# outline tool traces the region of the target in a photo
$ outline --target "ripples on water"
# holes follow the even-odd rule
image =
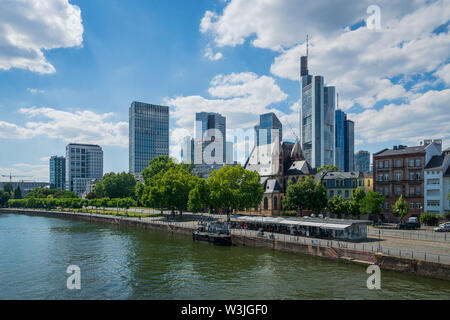
[[[450,282],[387,271],[382,271],[382,289],[377,291],[368,290],[366,286],[367,275],[364,267],[315,257],[253,248],[219,247],[201,243],[193,243],[191,237],[187,236],[76,220],[4,214],[0,214],[0,299],[450,299]],[[66,289],[67,267],[73,264],[81,267],[81,290],[70,290]]]

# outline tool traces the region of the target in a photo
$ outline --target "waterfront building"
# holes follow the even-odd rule
[[[101,179],[103,175],[103,151],[101,147],[97,145],[71,143],[66,146],[66,181],[65,186],[66,190],[75,192],[79,197],[85,192],[87,184],[93,179]]]
[[[66,170],[65,157],[52,156],[50,159],[49,163],[50,181],[50,188],[53,189],[65,190],[65,174]]]
[[[424,168],[424,176],[425,180],[424,187],[424,211],[428,213],[443,215],[445,211],[450,209],[446,205],[450,202],[447,198],[447,194],[450,193],[450,187],[446,180],[446,175],[450,174],[450,147],[440,155],[433,156]]]
[[[277,138],[282,142],[282,125],[280,121],[276,115],[272,112],[260,115],[260,120],[259,124],[255,126],[255,138],[256,146],[270,144]]]
[[[287,142],[280,142],[277,136],[273,143],[254,147],[244,166],[245,169],[258,172],[261,178],[261,183],[264,187],[264,194],[261,204],[253,210],[246,211],[248,213],[271,216],[280,215],[283,209],[282,202],[289,181],[295,183],[300,179],[306,176],[313,176],[315,173],[303,155],[300,144],[297,140],[295,143]]]
[[[186,136],[183,141],[181,149],[181,162],[186,163],[194,163],[194,139],[189,136]]]
[[[366,189],[364,187],[365,178],[363,173],[358,171],[356,172],[342,172],[326,171],[322,171],[316,174],[316,181],[320,182],[326,189],[327,198],[331,199],[335,196],[341,196],[343,200],[350,200],[354,191],[358,188]]]
[[[347,118],[347,114],[341,110],[335,110],[335,143],[336,165],[340,171],[349,172],[354,170],[354,122],[348,119]]]
[[[194,152],[194,160],[195,164],[222,164],[226,162],[226,118],[217,113],[199,112],[201,113],[196,113]]]
[[[370,168],[370,153],[367,151],[359,150],[355,155],[355,171],[361,171],[366,173],[371,171]]]
[[[24,196],[30,192],[35,188],[49,188],[50,184],[47,182],[41,182],[21,181],[15,182],[11,181],[13,182],[0,182],[0,190],[3,190],[5,184],[7,183],[11,183],[14,191],[18,186],[22,192],[22,196]]]
[[[129,109],[129,172],[138,177],[144,169],[147,168],[151,160],[158,156],[165,155],[169,156],[169,107],[133,101]]]
[[[383,215],[389,219],[396,219],[392,217],[392,207],[402,194],[409,207],[409,213],[406,218],[412,215],[417,216],[423,212],[424,208],[424,169],[426,165],[432,157],[441,154],[441,145],[434,143],[419,146],[409,147],[403,145],[395,146],[391,149],[385,149],[373,154],[373,166],[374,190],[385,197],[385,201],[383,205]]]
[[[309,74],[307,64],[307,56],[302,56],[301,60],[300,93],[301,106],[299,124],[301,145],[305,159],[310,164],[312,168],[318,168],[327,165],[335,165],[335,88],[324,86],[324,78],[321,76],[314,76]]]

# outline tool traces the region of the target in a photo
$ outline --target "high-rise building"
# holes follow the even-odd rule
[[[255,129],[255,136],[256,146],[271,144],[277,138],[272,134],[276,134],[278,136],[280,143],[282,140],[282,125],[280,121],[275,114],[273,112],[260,115],[260,123],[254,127]]]
[[[93,179],[101,179],[103,175],[103,151],[101,147],[97,145],[87,144],[81,144],[71,143],[66,146],[66,177],[65,190],[73,191],[80,196],[85,192],[87,183]]]
[[[129,171],[136,176],[140,174],[149,164],[152,159],[161,155],[169,155],[169,108],[166,106],[162,106],[133,101],[129,109]]]
[[[370,172],[370,153],[367,151],[359,150],[355,155],[355,171],[359,171],[367,173],[368,172]]]
[[[226,164],[233,164],[234,162],[234,143],[229,141],[227,141],[226,144]]]
[[[196,113],[195,132],[195,140],[194,145],[195,149],[194,154],[194,160],[195,164],[201,164],[205,163],[210,164],[216,163],[217,164],[222,164],[226,162],[226,118],[217,113],[199,112],[201,113]]]
[[[181,149],[181,162],[186,163],[194,163],[194,139],[189,136],[186,136],[183,141],[183,143]]]
[[[50,159],[50,187],[51,189],[55,189],[64,190],[65,188],[65,174],[66,170],[65,157],[52,156]]]
[[[335,110],[335,135],[336,165],[340,171],[347,172],[354,171],[354,122],[347,119],[347,115],[341,110]]]
[[[327,165],[335,165],[335,87],[324,87],[324,77],[309,75],[307,64],[307,56],[303,56],[301,60],[300,95],[301,102],[300,119],[299,118],[301,144],[304,156],[313,168],[318,168]]]

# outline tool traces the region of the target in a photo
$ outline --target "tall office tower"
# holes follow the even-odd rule
[[[357,171],[366,172],[366,173],[371,171],[370,168],[370,153],[367,151],[359,150],[355,155],[355,171]]]
[[[169,107],[149,104],[133,101],[129,109],[129,171],[137,177],[147,167],[152,159],[161,155],[169,155]]]
[[[318,168],[327,165],[335,165],[335,123],[334,119],[335,105],[335,87],[324,87],[324,80],[322,76],[313,76],[308,74],[307,60],[307,56],[302,56],[301,61],[300,94],[301,106],[299,124],[302,150],[305,158],[313,168]]]
[[[85,192],[87,184],[94,179],[101,179],[103,175],[103,151],[101,147],[97,145],[71,143],[66,146],[66,181],[65,186],[66,190],[73,191],[80,196]]]
[[[347,119],[345,122],[344,131],[345,138],[344,153],[344,171],[346,172],[350,172],[354,171],[354,122],[350,120]]]
[[[55,189],[64,190],[65,188],[65,174],[66,170],[65,157],[52,156],[50,159],[50,189]]]
[[[227,141],[226,144],[226,164],[233,164],[234,162],[234,143],[229,141]]]
[[[205,163],[210,164],[216,163],[217,164],[222,164],[226,162],[226,118],[217,113],[199,112],[201,113],[196,113],[195,134],[195,141],[194,145],[195,149],[194,154],[194,160],[195,164],[201,164]]]
[[[260,115],[260,123],[254,127],[255,129],[255,136],[256,146],[264,145],[266,144],[270,144],[274,141],[276,137],[271,135],[272,133],[277,134],[281,143],[282,141],[282,125],[280,121],[275,114],[271,112],[271,113],[264,114]]]
[[[335,114],[336,132],[335,136],[336,146],[336,165],[340,171],[347,172],[354,171],[354,122],[347,119],[347,114],[341,110],[336,110]]]
[[[194,163],[194,139],[189,136],[186,136],[183,141],[183,143],[181,149],[181,162],[186,163]]]

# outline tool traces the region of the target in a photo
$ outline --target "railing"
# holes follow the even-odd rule
[[[397,238],[414,240],[437,241],[450,241],[450,236],[445,232],[440,233],[429,230],[422,230],[406,231],[400,230],[382,229],[378,229],[368,228],[368,235],[392,237]]]

